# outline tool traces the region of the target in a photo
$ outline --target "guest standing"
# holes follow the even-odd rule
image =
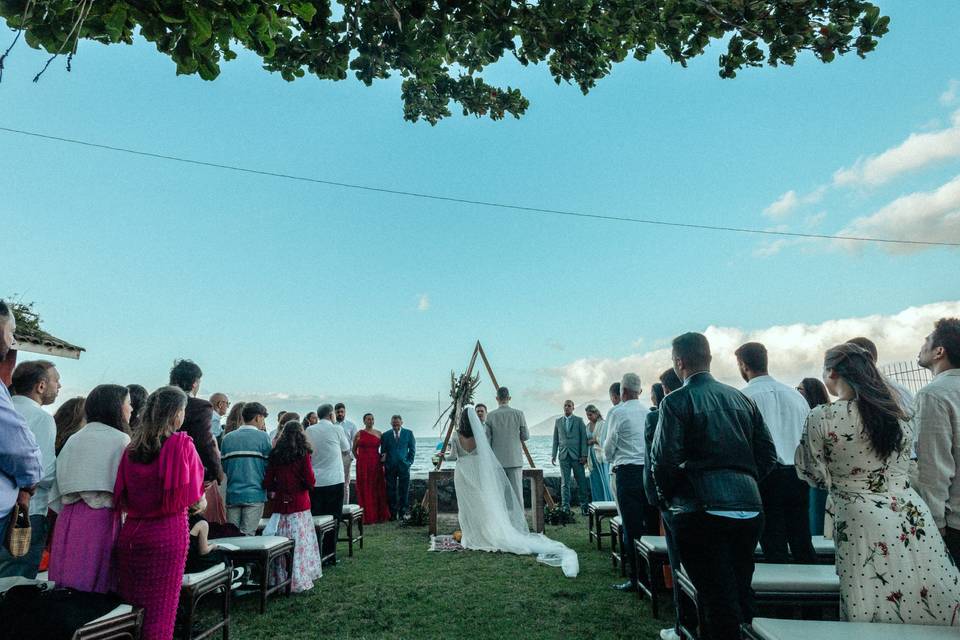
[[[82,429],[86,425],[85,408],[85,398],[81,396],[69,399],[60,406],[54,414],[54,420],[56,427],[55,453],[58,457],[68,439]]]
[[[227,416],[224,427],[223,436],[238,429],[243,423],[242,413],[246,403],[238,402],[233,404]],[[265,433],[265,425],[263,429]]]
[[[12,405],[24,418],[40,449],[43,476],[30,500],[29,509],[29,518],[31,526],[31,538],[28,552],[22,557],[12,557],[4,546],[0,545],[0,577],[22,576],[33,579],[37,574],[47,539],[47,507],[50,489],[54,481],[56,470],[55,444],[56,440],[56,425],[52,415],[43,410],[43,406],[52,404],[56,400],[60,387],[60,376],[54,364],[46,360],[21,362],[13,372],[11,390],[13,394]]]
[[[652,464],[644,464],[644,487],[648,504],[657,508],[662,519],[669,564],[675,576],[682,566],[676,542],[670,511],[666,509],[660,510],[660,501],[652,474]],[[644,430],[645,453],[650,451],[659,420],[659,407],[664,397],[683,386],[675,371],[671,368],[660,374],[659,382],[651,386],[651,400],[654,408],[646,415]],[[675,618],[673,627],[661,629],[659,636],[662,640],[678,640],[682,637],[680,627],[680,607],[679,603],[681,592],[679,581],[674,578],[672,592]]]
[[[551,459],[551,464],[555,466],[559,455],[561,478],[561,501],[563,510],[571,510],[571,474],[577,482],[578,497],[581,511],[586,516],[587,508],[586,480],[584,469],[588,454],[586,426],[580,417],[573,415],[574,405],[573,400],[565,400],[563,407],[564,415],[555,420]]]
[[[230,405],[228,395],[218,392],[210,396],[209,401],[213,409],[211,416],[211,432],[213,436],[219,443],[224,431],[222,423],[223,418],[227,415]]]
[[[313,425],[317,423],[319,420],[315,411],[310,411],[305,415],[303,424],[306,429]]]
[[[333,423],[334,409],[331,404],[324,404],[317,409],[318,423],[306,429],[306,436],[312,450],[312,465],[315,478],[314,487],[310,492],[311,510],[313,515],[329,515],[334,517],[337,527],[332,543],[325,541],[321,556],[328,556],[335,551],[336,540],[339,536],[339,523],[342,515],[344,474],[343,453],[351,448],[345,436],[343,429]]]
[[[356,486],[357,502],[364,510],[363,519],[364,524],[376,524],[390,519],[390,512],[387,500],[385,476],[380,453],[382,433],[374,427],[374,416],[370,412],[363,416],[364,428],[357,433],[353,445],[353,452],[357,462]]]
[[[587,468],[589,473],[592,501],[611,501],[612,497],[609,484],[609,466],[605,461],[603,450],[606,432],[606,424],[598,408],[591,404],[584,409],[587,417],[587,443],[589,448],[588,453]]]
[[[335,404],[335,413],[336,423],[343,431],[348,442],[352,444],[358,431],[356,424],[351,421],[346,419],[346,406],[342,403]],[[350,503],[351,468],[354,458],[351,445],[351,450],[343,454],[344,476],[344,504]]]
[[[120,529],[120,514],[116,512],[114,491],[119,464],[130,441],[128,422],[132,414],[129,392],[125,386],[109,384],[95,387],[84,402],[86,426],[67,440],[57,460],[56,479],[51,495],[51,506],[58,513],[50,555],[49,578],[58,585],[88,592],[106,593],[116,591],[117,579],[113,553]]]
[[[610,401],[612,405],[611,409],[608,411],[606,420],[608,426],[610,421],[621,402],[621,395],[620,382],[615,382],[610,385],[608,392]],[[617,501],[616,479],[611,465],[611,461],[605,457],[607,463],[610,471],[609,485],[614,501]],[[619,512],[619,504],[618,506],[618,514]],[[609,428],[606,429],[609,433]]]
[[[142,424],[120,461],[114,492],[115,508],[127,513],[116,548],[116,557],[119,573],[119,595],[127,602],[145,609],[142,640],[168,640],[172,637],[189,544],[188,507],[203,497],[204,470],[195,446],[187,434],[180,431],[188,401],[187,395],[179,388],[171,386],[155,390],[147,400]]]
[[[842,618],[852,621],[945,625],[958,625],[957,613],[960,608],[960,574],[950,558],[942,539],[931,530],[935,525],[930,509],[910,486],[909,477],[912,432],[897,397],[876,368],[867,350],[848,342],[827,350],[824,362],[824,383],[839,401],[817,407],[810,413],[796,458],[797,469],[808,482],[829,490],[833,537],[836,545],[836,565],[840,580]]]
[[[908,415],[912,413],[915,400],[914,396],[908,389],[891,377],[885,376],[881,372],[881,375],[887,384],[894,392],[894,396],[904,413]],[[876,344],[871,340],[865,337],[854,337],[846,342],[858,345],[866,350],[869,354],[874,364],[877,365],[879,354]]]
[[[0,383],[0,541],[5,540],[7,526],[14,506],[18,504],[22,510],[29,511],[30,497],[43,475],[41,455],[36,439],[23,418],[15,408],[6,385]],[[4,360],[15,342],[14,335],[16,321],[11,309],[4,301],[0,300],[0,363]]]
[[[251,536],[255,534],[264,511],[264,504],[267,498],[263,485],[268,459],[273,447],[270,439],[264,430],[268,413],[265,407],[256,401],[244,404],[242,415],[244,423],[241,427],[223,436],[222,462],[227,479],[226,501],[227,509],[227,521],[240,529],[244,535]]]
[[[132,409],[129,425],[130,433],[132,433],[139,427],[142,416],[143,410],[148,394],[146,388],[138,384],[129,384],[127,387],[130,397],[130,401]]]
[[[747,342],[734,351],[740,373],[747,384],[741,391],[756,404],[773,439],[779,462],[760,484],[764,515],[764,527],[760,540],[765,562],[776,563],[813,564],[816,560],[809,530],[809,488],[798,476],[794,464],[794,457],[810,407],[803,396],[794,388],[780,382],[768,374],[768,355],[765,346],[757,342]]]
[[[394,415],[391,419],[391,431],[384,434],[381,439],[381,455],[385,468],[388,504],[392,519],[397,520],[401,519],[406,512],[409,506],[410,467],[415,459],[416,449],[415,439],[411,430],[402,427],[403,421],[401,415]]]
[[[498,408],[485,416],[484,429],[492,450],[507,477],[508,483],[518,499],[520,505],[524,506],[522,475],[524,462],[523,453],[523,443],[530,438],[524,412],[509,406],[511,399],[509,390],[504,386],[497,389]]]
[[[809,490],[809,513],[810,531],[812,536],[824,536],[824,522],[826,503],[829,492],[825,489],[810,485]],[[810,410],[830,402],[828,393],[822,381],[816,378],[804,378],[796,389],[807,400]]]
[[[944,318],[937,321],[933,332],[926,337],[918,356],[918,364],[934,373],[934,379],[917,393],[914,421],[917,431],[917,480],[914,485],[929,507],[936,527],[940,530],[955,561],[960,565],[960,318]]]
[[[604,445],[605,458],[611,464],[617,479],[617,500],[623,524],[625,542],[624,557],[629,579],[615,588],[626,591],[637,590],[638,569],[634,541],[647,533],[659,533],[657,525],[657,512],[650,507],[645,498],[643,480],[645,462],[644,427],[648,411],[639,400],[641,385],[640,377],[633,373],[623,375],[620,386],[622,401],[612,418],[608,418],[607,434]]]
[[[292,592],[297,593],[312,589],[314,580],[322,577],[321,558],[311,512],[310,490],[314,487],[315,479],[311,461],[311,449],[299,421],[288,421],[284,425],[276,446],[270,454],[268,466],[262,487],[273,494],[270,503],[272,513],[280,514],[276,535],[295,541],[292,570],[282,564],[274,565],[274,580],[278,583],[284,581],[288,570],[292,573]]]
[[[208,505],[205,515],[208,521],[220,524],[226,523],[225,504],[218,488],[226,481],[221,464],[220,453],[217,443],[211,431],[213,408],[210,402],[196,397],[199,391],[202,375],[202,369],[190,360],[177,360],[170,372],[170,385],[181,388],[189,397],[181,430],[191,437],[204,469],[205,495]]]
[[[754,553],[763,527],[762,504],[758,484],[776,465],[777,455],[772,439],[755,404],[734,388],[716,381],[709,372],[711,360],[709,343],[703,334],[687,333],[672,340],[672,357],[675,371],[685,384],[664,398],[659,407],[660,416],[650,455],[658,495],[668,507],[677,545],[683,565],[699,595],[704,619],[702,633],[708,640],[734,640],[740,638],[740,624],[752,621],[754,606],[751,586],[754,567]]]

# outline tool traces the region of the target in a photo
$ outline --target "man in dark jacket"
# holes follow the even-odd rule
[[[672,340],[673,367],[684,385],[665,397],[659,408],[659,420],[651,451],[653,477],[661,500],[669,511],[676,543],[686,571],[698,592],[704,619],[703,638],[710,640],[737,640],[740,636],[739,626],[753,618],[752,576],[754,569],[754,554],[763,526],[762,504],[758,484],[777,464],[777,456],[771,436],[756,405],[739,391],[714,379],[709,372],[711,359],[709,343],[703,334],[687,333]]]
[[[225,478],[221,465],[219,448],[211,431],[212,423],[213,407],[210,402],[196,397],[199,390],[202,372],[199,366],[189,360],[177,360],[170,372],[170,385],[178,387],[187,392],[188,398],[184,421],[180,429],[192,438],[204,470],[205,483],[216,481],[222,484]]]

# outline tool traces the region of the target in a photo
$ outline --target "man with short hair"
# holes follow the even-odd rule
[[[227,521],[236,526],[246,535],[255,535],[264,507],[267,496],[263,488],[263,482],[272,446],[271,440],[264,430],[268,413],[264,405],[258,402],[244,403],[241,415],[243,423],[240,427],[224,436],[221,453],[222,464],[227,478],[226,501]]]
[[[351,469],[353,459],[352,446],[359,428],[351,421],[346,419],[346,408],[344,403],[337,403],[334,408],[335,410],[336,424],[343,430],[348,442],[351,444],[351,450],[343,454],[344,476],[344,504],[350,504],[350,499]]]
[[[564,510],[571,510],[571,473],[576,480],[579,504],[583,515],[587,514],[587,499],[585,467],[588,455],[587,430],[584,421],[573,413],[575,406],[572,400],[565,400],[563,407],[564,415],[556,419],[553,437],[551,464],[555,466],[559,454],[561,477],[561,505]]]
[[[409,506],[410,468],[415,459],[416,449],[415,439],[412,431],[403,427],[403,419],[399,414],[391,417],[391,430],[384,432],[381,437],[380,451],[385,470],[388,504],[392,520],[402,519]]]
[[[663,521],[665,541],[669,564],[675,576],[680,569],[681,562],[675,539],[671,529],[672,524],[669,509],[659,510],[660,503],[652,473],[652,465],[648,463],[644,467],[644,487],[648,503],[658,511]],[[662,640],[678,640],[682,637],[680,627],[680,603],[681,589],[678,580],[674,579],[672,590],[675,618],[673,627],[661,629],[659,635]],[[645,451],[650,452],[659,419],[659,406],[647,413],[644,430]],[[659,379],[665,396],[681,387],[682,383],[674,370],[670,368],[660,374]]]
[[[608,392],[612,407],[608,413],[606,422],[609,424],[610,419],[621,403],[621,382],[614,382],[609,387]],[[610,470],[610,478],[609,476],[610,487],[615,503],[617,502],[616,480],[616,476],[608,460],[608,466]],[[618,506],[617,504],[619,514],[619,503]],[[606,444],[601,442],[601,445]]]
[[[633,591],[637,590],[638,569],[634,541],[648,532],[658,533],[657,523],[647,521],[656,518],[655,512],[651,515],[649,505],[645,497],[643,486],[645,459],[644,428],[648,409],[640,402],[641,380],[636,373],[625,373],[621,381],[620,388],[622,400],[612,418],[608,414],[607,435],[604,445],[604,456],[613,469],[617,480],[617,502],[623,523],[625,543],[624,557],[628,570],[628,581],[614,587],[620,590]]]
[[[487,406],[481,403],[475,404],[475,410],[479,419],[481,424],[485,426],[488,413]]]
[[[739,372],[748,385],[740,390],[756,404],[772,437],[779,462],[760,484],[764,515],[764,527],[760,541],[766,563],[812,564],[816,562],[816,555],[812,545],[809,523],[809,486],[797,475],[794,460],[810,409],[806,399],[793,387],[782,383],[768,374],[768,355],[765,346],[758,342],[746,342],[735,351]]]
[[[12,508],[16,504],[29,513],[31,495],[35,492],[37,484],[43,479],[43,469],[41,455],[36,439],[23,417],[14,407],[6,385],[0,383],[0,545],[6,538],[6,533]],[[16,321],[12,309],[0,299],[0,362],[6,359],[9,352],[16,344],[14,336]]]
[[[613,382],[608,389],[610,400],[614,408],[621,403],[621,382]]]
[[[916,489],[930,509],[937,527],[944,538],[948,549],[955,562],[960,564],[960,318],[942,318],[935,323],[934,330],[926,338],[918,355],[918,364],[932,372],[934,378],[916,394],[914,421],[917,441],[917,468]]]
[[[170,372],[169,381],[171,386],[177,386],[187,393],[188,399],[183,423],[179,430],[188,434],[192,439],[204,470],[204,493],[207,503],[207,508],[204,515],[208,521],[218,524],[224,524],[226,520],[225,504],[218,488],[227,481],[221,465],[219,448],[211,430],[214,410],[210,402],[197,397],[203,372],[199,366],[190,360],[176,360]]]
[[[329,540],[321,551],[323,557],[335,551],[336,540],[339,536],[339,523],[344,502],[344,475],[343,454],[351,449],[351,443],[347,441],[344,430],[333,422],[336,415],[332,404],[321,404],[317,410],[318,423],[306,429],[306,435],[312,449],[311,460],[315,478],[314,488],[310,492],[312,515],[332,515],[337,523],[336,534],[331,545]]]
[[[905,413],[911,413],[915,402],[914,396],[908,389],[893,378],[888,376],[884,376],[885,381],[894,390],[900,405]],[[855,344],[862,347],[870,354],[871,358],[875,365],[878,363],[878,350],[876,344],[868,338],[864,337],[857,337],[847,340],[847,343]]]
[[[43,474],[29,503],[29,518],[31,526],[31,538],[28,552],[22,557],[12,557],[6,548],[0,547],[0,577],[20,576],[32,579],[36,577],[47,538],[47,514],[50,488],[53,484],[56,472],[56,457],[55,453],[56,427],[53,416],[41,407],[54,404],[61,386],[59,372],[53,363],[45,360],[21,362],[13,372],[11,386],[13,406],[25,420],[39,447]]]
[[[672,340],[673,367],[684,385],[662,399],[659,409],[660,416],[650,455],[658,496],[670,511],[677,545],[684,568],[697,591],[703,623],[700,633],[713,640],[740,638],[740,624],[751,622],[754,612],[752,584],[755,550],[763,527],[762,502],[758,484],[777,463],[776,449],[756,404],[734,388],[716,381],[709,372],[711,359],[709,341],[700,333],[686,333]]]
[[[510,486],[517,497],[520,505],[524,507],[522,476],[524,461],[521,444],[529,439],[529,432],[523,412],[510,406],[511,397],[508,388],[500,387],[497,391],[498,408],[487,414],[484,406],[485,420],[481,418],[486,436],[497,459],[503,468]]]
[[[213,408],[211,419],[211,432],[215,439],[219,440],[223,433],[222,418],[227,415],[230,405],[230,403],[227,395],[223,393],[218,392],[211,395],[209,401]]]

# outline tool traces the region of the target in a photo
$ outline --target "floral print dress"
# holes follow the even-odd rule
[[[960,622],[960,573],[948,553],[927,506],[909,484],[912,429],[904,422],[902,450],[881,461],[874,452],[864,431],[856,402],[839,401],[812,409],[795,457],[798,475],[813,486],[829,490],[825,533],[829,536],[832,531],[836,546],[836,566],[840,581],[842,617],[850,621],[957,626]]]

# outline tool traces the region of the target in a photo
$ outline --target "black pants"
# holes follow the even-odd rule
[[[397,466],[385,467],[385,473],[388,505],[392,518],[400,518],[406,513],[409,507],[409,490],[410,476],[409,467],[401,463]]]
[[[659,511],[647,503],[643,482],[643,465],[618,465],[615,471],[617,500],[623,524],[625,544],[625,557],[629,575],[632,581],[637,581],[637,561],[635,553],[634,540],[646,535],[659,535],[658,520]]]
[[[956,564],[960,567],[960,530],[954,529],[947,527],[944,535],[947,549]]]
[[[675,617],[674,624],[674,629],[679,636],[682,637],[680,633],[680,609],[679,602],[681,590],[679,582],[676,578],[676,574],[680,571],[681,563],[680,553],[677,547],[676,538],[673,529],[676,526],[673,521],[673,515],[668,511],[663,511],[661,515],[664,523],[665,541],[667,549],[668,561],[673,573],[673,581],[672,593]]]
[[[740,624],[752,621],[754,613],[753,593],[751,585],[754,568],[754,555],[763,525],[763,514],[747,519],[737,519],[700,513],[678,514],[672,518],[673,532],[684,567],[698,593],[704,624],[701,635],[702,640],[740,640]]]
[[[778,465],[759,485],[764,508],[765,524],[760,540],[765,562],[774,563],[812,564],[816,562],[815,552],[811,542],[809,522],[809,487],[805,481],[799,480],[794,465]]]
[[[342,515],[344,483],[312,488],[310,492],[311,504],[311,512],[313,516],[324,515],[333,516],[336,523],[335,533],[332,541],[328,539],[321,542],[321,555],[326,556],[335,552],[337,541],[339,534],[340,519]]]

